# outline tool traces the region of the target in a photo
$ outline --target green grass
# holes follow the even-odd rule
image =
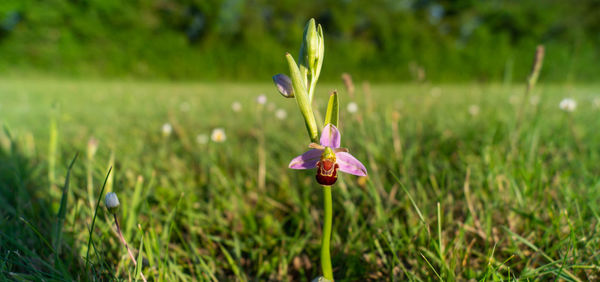
[[[114,224],[102,201],[96,217],[89,250],[89,272],[85,272],[90,230],[98,199],[113,156],[113,170],[103,193],[117,191],[121,204],[119,215],[125,237],[137,258],[141,246],[144,275],[153,281],[200,280],[283,280],[308,281],[320,275],[319,261],[323,195],[314,180],[314,171],[287,170],[288,161],[305,150],[309,140],[294,101],[280,97],[271,84],[193,84],[44,80],[1,80],[0,85],[0,120],[7,129],[0,138],[0,280],[100,280],[140,278],[115,232]],[[332,259],[336,280],[513,280],[600,280],[600,209],[600,150],[600,121],[592,100],[600,93],[600,86],[539,85],[532,94],[541,98],[538,106],[527,104],[522,125],[517,131],[516,118],[524,86],[474,85],[372,85],[372,97],[357,91],[358,114],[347,113],[345,105],[353,99],[340,90],[342,144],[367,165],[369,179],[343,175],[333,189]],[[197,144],[196,135],[207,134],[215,127],[224,127],[228,139],[223,143]],[[570,116],[557,108],[563,97],[576,98],[578,109]],[[320,85],[315,95],[323,115],[328,91],[341,85]],[[100,143],[93,161],[86,156],[87,142],[93,135]],[[288,111],[287,120],[276,120],[273,108],[282,108]],[[259,93],[266,93],[269,101],[263,109],[254,100]],[[160,127],[168,121],[173,125],[173,133],[165,139]],[[230,105],[235,100],[243,104],[241,113],[233,113]],[[88,190],[87,164],[92,168],[93,189]],[[266,170],[264,187],[259,180],[262,159]],[[473,116],[469,112],[470,105],[478,105],[479,113]],[[69,177],[66,169],[79,152]]]

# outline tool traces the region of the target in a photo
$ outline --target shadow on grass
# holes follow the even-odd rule
[[[76,241],[73,235],[62,228],[65,223],[64,210],[66,206],[66,198],[63,199],[62,217],[57,215],[57,210],[52,206],[61,206],[60,202],[54,203],[50,190],[40,165],[34,160],[25,156],[14,141],[10,140],[10,148],[0,148],[0,280],[25,280],[29,281],[52,280],[86,280],[87,277],[82,277],[78,275],[85,266],[85,262],[77,252]]]

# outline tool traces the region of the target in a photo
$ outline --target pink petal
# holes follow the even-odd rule
[[[289,167],[289,168],[296,169],[308,169],[315,168],[317,163],[320,159],[323,150],[316,149],[312,149],[295,158],[290,162]]]
[[[323,146],[330,147],[334,149],[340,147],[340,141],[341,137],[339,132],[337,128],[333,125],[331,124],[327,124],[323,129],[322,134],[321,132],[320,144]]]
[[[337,162],[339,166],[339,170],[343,172],[359,176],[367,176],[367,171],[364,165],[358,160],[349,153],[345,152],[337,152],[336,155]]]

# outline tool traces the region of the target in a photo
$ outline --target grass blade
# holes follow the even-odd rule
[[[112,170],[112,166],[111,168],[110,166],[106,176],[101,190],[99,195],[94,213],[91,226],[90,226],[86,256],[86,273],[88,273],[89,261],[89,255],[92,239],[93,231],[98,210],[107,182]]]
[[[70,176],[72,168],[78,156],[78,152],[71,162],[68,168],[66,176],[65,183],[62,190],[62,194],[60,207],[57,216],[57,220],[54,226],[53,231],[53,244],[54,250],[56,250],[55,254],[60,255],[60,246],[62,239],[62,228],[65,220],[68,196],[68,192],[70,181]]]

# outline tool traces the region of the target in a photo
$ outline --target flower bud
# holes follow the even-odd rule
[[[294,91],[291,78],[284,74],[278,74],[274,76],[273,75],[273,80],[280,94],[286,98],[293,98],[294,96]]]
[[[317,28],[318,44],[318,51],[315,63],[315,68],[314,66],[315,74],[315,79],[319,79],[318,78],[320,74],[323,62],[324,56],[324,40],[323,31],[321,25],[319,24]]]
[[[306,51],[305,53],[306,63],[310,71],[314,73],[316,69],[316,61],[318,57],[319,51],[319,39],[316,28],[315,21],[314,19],[310,19],[305,28],[304,36],[304,40],[303,44]]]
[[[110,213],[114,214],[117,212],[120,205],[120,203],[116,194],[117,193],[111,192],[110,192],[106,194],[105,199],[105,204]]]
[[[303,35],[303,39],[300,51],[299,66],[301,76],[307,84],[306,79],[307,72],[311,74],[313,80],[318,79],[322,65],[324,52],[324,46],[323,33],[321,25],[316,26],[314,19],[310,19],[308,23],[306,24]]]

